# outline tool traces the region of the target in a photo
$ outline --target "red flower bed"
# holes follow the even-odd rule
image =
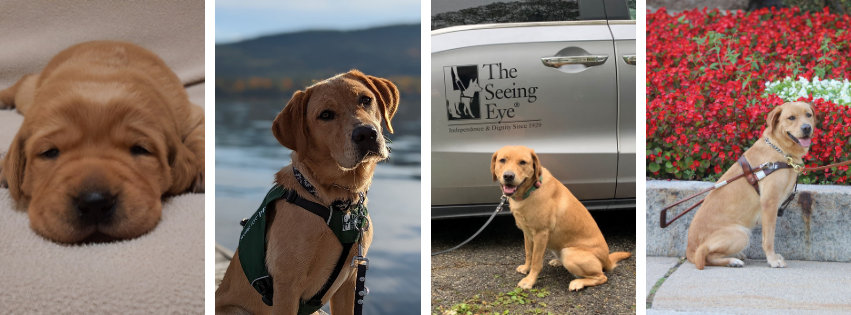
[[[851,79],[851,15],[839,15],[826,12],[803,13],[797,8],[785,9],[764,9],[748,13],[737,12],[726,15],[718,11],[697,10],[687,11],[671,16],[663,9],[647,15],[646,157],[648,177],[663,179],[717,180],[763,133],[766,114],[785,101],[775,96],[763,97],[764,83],[789,77],[812,79],[815,75],[822,79]],[[851,112],[848,107],[810,97],[801,99],[813,103],[817,110],[818,122],[811,149],[804,159],[807,166],[819,166],[851,159]],[[799,178],[802,183],[849,183],[848,166],[803,175]]]

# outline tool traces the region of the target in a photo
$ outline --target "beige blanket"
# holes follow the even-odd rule
[[[30,230],[26,212],[17,210],[7,190],[0,188],[0,314],[200,314],[204,312],[204,194],[181,195],[165,201],[161,223],[151,232],[139,238],[118,243],[76,246],[59,245],[43,239]],[[49,1],[5,0],[0,2],[0,88],[9,87],[24,74],[40,71],[54,54],[71,45],[85,41],[103,39],[130,41],[152,50],[165,60],[184,82],[197,82],[204,79],[204,1]],[[0,155],[5,154],[24,117],[13,111],[0,111]],[[191,86],[188,90],[193,103],[204,106],[204,83]]]

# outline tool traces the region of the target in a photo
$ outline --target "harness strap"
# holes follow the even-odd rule
[[[348,256],[354,243],[342,244],[343,248],[340,256],[331,274],[323,286],[321,290],[314,295],[309,300],[301,302],[297,315],[308,315],[312,314],[318,310],[323,306],[321,299],[328,291],[338,277],[344,265],[346,264]]]
[[[741,165],[742,163],[743,173],[726,180],[717,183],[713,186],[700,191],[663,208],[660,214],[660,227],[665,228],[676,220],[695,208],[698,205],[702,204],[705,199],[701,200],[669,221],[666,218],[668,210],[686,201],[715,189],[720,188],[741,178],[746,177],[748,172],[755,178],[757,182],[777,170],[785,168],[794,168],[790,164],[783,162],[764,163],[753,170],[747,161],[743,157],[738,160]],[[778,216],[782,216],[783,209],[789,204],[794,197],[794,191],[778,211]],[[759,194],[758,185],[753,185],[757,192]]]
[[[754,174],[753,170],[744,155],[743,155],[737,160],[743,170],[743,173],[748,182],[749,182],[756,191],[759,196],[760,194],[759,186],[758,184],[759,180],[755,174]]]
[[[331,216],[331,209],[320,204],[300,197],[294,189],[286,191],[283,197],[288,203],[294,204],[322,218],[326,223],[326,225],[329,224]]]

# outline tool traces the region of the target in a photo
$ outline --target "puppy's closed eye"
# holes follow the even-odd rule
[[[136,146],[131,147],[130,151],[132,155],[137,155],[135,156],[142,155],[146,155],[151,154],[151,152],[142,146],[138,145],[134,145]]]
[[[58,157],[60,153],[59,149],[53,148],[40,153],[39,156],[40,156],[47,159],[54,159]]]

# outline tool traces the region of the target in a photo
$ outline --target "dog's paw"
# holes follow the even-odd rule
[[[571,281],[569,285],[569,291],[576,291],[580,290],[584,288],[584,286],[580,280],[578,279],[575,280]]]
[[[768,261],[769,266],[773,268],[783,268],[787,267],[787,266],[784,259],[781,255],[778,254],[774,254],[773,257],[768,257],[767,261]]]
[[[529,277],[527,277],[523,279],[518,283],[517,287],[528,290],[532,288],[534,285],[536,281],[536,279]]]
[[[530,267],[525,265],[521,265],[516,268],[516,271],[522,274],[528,274]]]
[[[746,256],[743,251],[738,253],[730,256],[731,257],[736,258],[740,260],[744,260],[748,258]]]
[[[741,260],[737,258],[730,258],[730,261],[727,266],[728,267],[740,268],[744,266],[744,262]]]
[[[551,266],[556,267],[561,267],[562,265],[561,261],[558,259],[552,259],[554,260],[550,260],[548,264]]]
[[[204,193],[205,191],[205,186],[204,173],[199,173],[190,188],[190,192],[193,193]]]

